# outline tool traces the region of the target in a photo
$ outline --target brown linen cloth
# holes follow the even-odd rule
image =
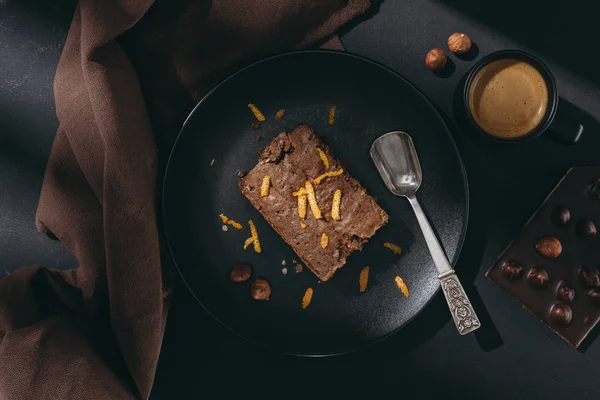
[[[56,237],[73,253],[81,265],[73,271],[52,271],[41,268],[23,268],[0,281],[0,399],[115,399],[148,398],[154,378],[166,320],[169,289],[163,278],[155,205],[159,156],[168,153],[168,146],[194,103],[212,86],[235,68],[265,55],[324,43],[334,47],[340,44],[332,35],[339,27],[368,8],[370,0],[156,0],[79,0],[55,79],[56,106],[60,125],[48,163],[37,214],[38,229]]]

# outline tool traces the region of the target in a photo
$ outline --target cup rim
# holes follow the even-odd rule
[[[463,90],[463,104],[467,118],[473,129],[485,137],[492,141],[502,143],[518,143],[530,140],[538,137],[551,125],[557,110],[559,96],[555,78],[548,66],[537,57],[525,51],[514,49],[507,49],[491,53],[479,60],[469,71],[466,78]],[[547,110],[541,122],[530,132],[525,135],[511,139],[505,139],[497,137],[487,132],[480,127],[473,116],[469,104],[469,92],[474,78],[482,68],[494,61],[502,59],[512,59],[525,60],[540,72],[544,79],[549,93]]]

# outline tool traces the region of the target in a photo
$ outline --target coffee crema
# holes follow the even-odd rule
[[[502,139],[515,139],[526,135],[533,131],[543,120],[548,106],[548,90],[545,79],[539,71],[529,63],[515,59],[499,59],[486,65],[475,75],[470,86],[468,96],[469,108],[475,121],[485,132]]]

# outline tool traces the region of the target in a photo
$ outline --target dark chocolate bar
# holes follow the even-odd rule
[[[536,316],[555,332],[575,347],[579,346],[589,333],[600,320],[600,245],[600,235],[596,232],[600,219],[600,199],[597,193],[600,176],[600,167],[576,167],[570,169],[514,240],[487,272],[486,276],[497,284],[524,307]]]

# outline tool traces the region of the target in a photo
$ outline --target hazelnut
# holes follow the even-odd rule
[[[583,220],[578,224],[577,229],[579,235],[581,236],[588,237],[592,237],[596,235],[597,231],[596,225],[590,220]]]
[[[572,312],[571,308],[567,305],[562,303],[558,303],[553,306],[551,310],[551,315],[550,315],[552,322],[558,325],[566,325],[570,324],[572,317]]]
[[[266,280],[261,278],[258,278],[252,282],[250,289],[251,297],[256,300],[268,300],[271,293],[271,289],[269,284]]]
[[[459,54],[463,54],[469,51],[472,43],[470,39],[466,34],[462,33],[453,33],[448,39],[448,46],[451,52]]]
[[[599,290],[598,288],[593,290],[588,293],[588,298],[592,304],[593,304],[600,307],[600,288]]]
[[[502,268],[503,268],[503,272],[506,277],[511,280],[515,280],[521,277],[523,268],[519,265],[512,261],[509,261],[505,262]]]
[[[556,297],[560,300],[566,303],[571,302],[573,299],[575,294],[573,288],[570,287],[565,281],[561,281],[558,286],[557,288]]]
[[[549,278],[547,273],[544,269],[540,268],[535,268],[534,266],[531,270],[527,278],[528,283],[532,286],[539,288],[543,288],[547,283]]]
[[[560,226],[565,226],[569,224],[571,217],[570,209],[562,207],[564,208],[560,208],[556,209],[553,215],[553,218],[556,224]]]
[[[555,237],[545,237],[538,240],[536,244],[536,248],[539,253],[543,256],[547,258],[557,258],[561,254],[562,250],[562,246],[560,241]]]
[[[438,48],[434,48],[427,53],[425,61],[426,67],[433,71],[441,70],[446,64],[447,59],[445,53],[442,49]]]
[[[600,284],[600,275],[596,269],[583,266],[579,272],[579,277],[580,281],[585,287],[592,288],[597,288]]]
[[[243,263],[235,264],[230,273],[230,280],[235,283],[241,283],[247,281],[250,277],[252,273],[252,269],[250,265]]]

